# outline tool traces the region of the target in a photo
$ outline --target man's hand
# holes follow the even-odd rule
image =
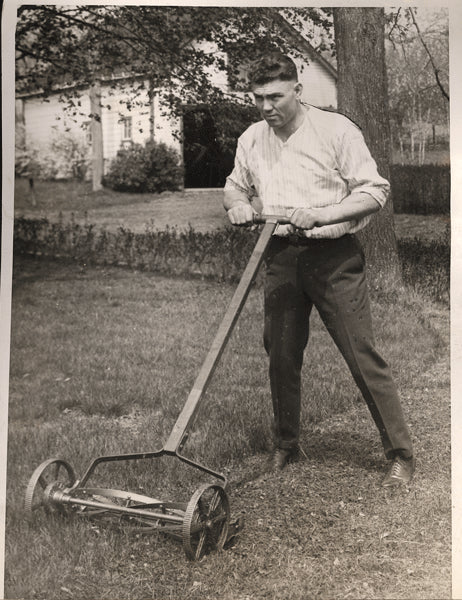
[[[248,225],[253,224],[253,216],[255,212],[250,204],[240,202],[232,207],[227,211],[227,215],[232,225]]]
[[[292,214],[290,218],[291,223],[295,228],[307,230],[311,230],[318,225],[318,220],[319,216],[318,212],[312,209],[298,208]]]

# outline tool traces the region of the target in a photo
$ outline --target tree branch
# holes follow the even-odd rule
[[[400,13],[402,8],[398,8],[397,12],[394,14],[393,23],[388,33],[388,38],[391,43],[392,43],[393,47],[395,47],[395,44],[392,36],[394,29],[399,29],[399,24],[398,26]]]
[[[22,53],[21,59],[27,56],[36,60],[41,61],[46,64],[47,63],[54,66],[60,70],[65,70],[68,62],[60,62],[53,59],[48,56],[45,58],[38,53],[34,53],[34,52],[22,46],[18,45],[16,47],[17,51]]]
[[[427,45],[424,40],[417,22],[412,8],[408,8],[411,16],[419,38],[423,46],[429,57],[435,76],[437,84],[444,97],[449,101],[449,95],[446,91],[439,77],[439,70],[436,65],[434,61],[431,53]]]

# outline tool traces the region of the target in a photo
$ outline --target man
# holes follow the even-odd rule
[[[388,366],[375,350],[365,275],[364,254],[354,234],[367,224],[372,214],[385,205],[389,190],[389,183],[380,176],[358,127],[342,115],[321,110],[301,103],[302,86],[298,81],[297,70],[291,59],[279,53],[270,53],[255,64],[249,75],[250,88],[263,120],[250,126],[239,139],[232,173],[227,179],[224,191],[224,206],[233,225],[250,225],[254,212],[250,200],[257,194],[262,205],[262,213],[289,216],[291,225],[278,225],[270,244],[266,261],[264,345],[269,357],[269,373],[273,405],[276,448],[273,458],[273,467],[278,470],[297,457],[300,425],[300,386],[302,361],[309,334],[309,315],[314,305],[348,365],[378,428],[386,457],[391,460],[391,467],[382,483],[385,487],[409,483],[415,468],[412,446],[395,385]]]

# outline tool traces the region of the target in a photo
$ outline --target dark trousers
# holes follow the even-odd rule
[[[298,444],[300,430],[301,372],[304,351],[309,337],[309,317],[314,304],[331,336],[344,358],[378,428],[387,459],[399,454],[405,458],[412,456],[412,445],[390,369],[375,349],[365,271],[364,253],[355,235],[346,235],[338,239],[292,241],[275,236],[271,241],[266,261],[264,345],[269,357],[269,369],[277,446],[290,449]],[[326,377],[329,377],[329,365],[326,365]]]

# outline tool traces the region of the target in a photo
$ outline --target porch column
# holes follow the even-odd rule
[[[91,130],[92,142],[92,188],[94,192],[102,189],[102,181],[104,165],[103,146],[102,118],[101,95],[101,84],[98,80],[90,87]]]

